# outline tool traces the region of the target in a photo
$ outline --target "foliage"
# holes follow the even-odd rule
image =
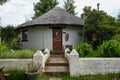
[[[62,80],[117,80],[114,78],[120,77],[120,73],[107,73],[109,74],[104,74],[103,76],[103,74],[89,75],[83,75],[76,77],[72,77],[68,75],[62,75],[56,76]],[[25,77],[25,75],[24,70],[8,70],[4,72],[6,73],[10,73],[10,75],[7,80],[26,80]],[[40,75],[36,80],[49,80],[50,77],[46,75],[42,74],[44,75]]]
[[[91,9],[91,7],[86,7],[83,9],[84,13],[80,16],[84,19],[85,23],[85,24],[84,26],[81,34],[83,35],[85,41],[91,44],[92,44],[93,48],[96,49],[98,45],[100,45],[103,41],[108,40],[110,40],[111,39],[114,34],[115,36],[115,28],[116,30],[115,26],[116,28],[116,22],[114,18],[108,15],[103,11],[99,11],[94,9]]]
[[[25,80],[25,74],[24,70],[18,70],[14,69],[16,70],[9,70],[5,71],[5,73],[9,73],[11,75],[6,79],[9,80]]]
[[[35,52],[35,50],[31,50],[25,49],[21,48],[23,49],[18,49],[14,50],[16,49],[10,47],[11,44],[10,43],[8,44],[7,42],[7,44],[4,42],[2,42],[0,46],[0,57],[1,59],[12,58],[18,59],[21,58],[32,58]],[[19,45],[18,47],[16,46],[15,48],[19,48]],[[9,48],[8,46],[9,44]]]
[[[119,77],[119,73],[110,73],[103,75],[104,74],[91,75],[79,76],[79,80],[115,80],[115,77]],[[77,80],[78,80],[78,79],[77,78]]]
[[[18,42],[9,42],[9,44],[8,42],[6,46],[10,49],[17,50],[21,50],[23,48],[21,44],[18,44]]]
[[[40,74],[36,80],[49,80],[50,77],[44,74],[41,75]]]
[[[1,35],[2,41],[8,42],[8,43],[15,40],[18,36],[18,33],[15,32],[14,27],[9,25],[10,26],[2,27],[1,28]]]
[[[24,49],[20,50],[12,50],[11,48],[11,50],[7,48],[4,46],[5,48],[0,51],[0,58],[3,59],[14,58],[15,59],[28,58],[32,58],[35,52],[36,51]]]
[[[9,0],[0,0],[0,5],[2,5]]]
[[[89,57],[93,55],[94,53],[94,51],[91,45],[92,44],[85,43],[83,43],[79,45],[76,47],[77,52],[78,52],[80,57]]]
[[[35,13],[33,17],[32,18],[34,19],[42,15],[47,12],[53,8],[58,4],[57,0],[40,0],[38,3],[34,4],[34,9]]]
[[[100,57],[120,57],[120,42],[119,42],[115,40],[111,40],[109,41],[103,42],[103,44],[98,47],[97,56]]]
[[[75,10],[76,6],[74,4],[74,0],[68,0],[64,1],[64,9],[68,12],[74,15],[76,15]]]
[[[96,74],[96,75],[81,75],[77,77],[76,76],[71,77],[71,76],[68,75],[60,75],[60,76],[58,76],[61,80],[117,80],[117,79],[115,79],[115,78],[119,77],[120,73]],[[118,79],[119,80],[119,79]]]
[[[6,44],[2,42],[0,45],[0,52],[8,50],[8,47],[7,49]]]
[[[118,41],[120,41],[120,34],[116,34],[111,38]]]

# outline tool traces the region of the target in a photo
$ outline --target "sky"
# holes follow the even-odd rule
[[[33,10],[34,8],[33,3],[36,3],[40,0],[9,0],[8,2],[1,6],[0,7],[0,25],[3,26],[11,25],[16,26],[21,24],[27,21],[27,20],[31,20],[31,18],[34,14],[34,10]],[[119,11],[120,13],[120,0],[73,0],[75,1],[76,11],[78,13],[77,16],[81,16],[79,15],[84,12],[83,11],[82,9],[86,6],[90,6],[95,9],[97,9],[97,3],[100,3],[100,10],[106,11],[105,12],[109,15],[110,15],[114,17],[117,17],[118,13]],[[58,0],[59,4],[60,5],[56,5],[58,6],[62,8],[63,8],[63,5],[65,0]]]

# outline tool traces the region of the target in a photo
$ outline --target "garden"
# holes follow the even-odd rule
[[[24,59],[25,58],[26,59],[33,58],[33,56],[36,51],[36,50],[25,49],[23,48],[17,49],[9,48],[7,44],[3,43],[1,43],[0,48],[0,59]]]
[[[59,74],[61,75],[56,75],[56,77],[61,79],[62,80],[118,80],[120,73],[111,73],[107,74],[104,75],[102,74],[92,75],[88,75],[82,76],[82,75],[78,77],[70,77],[69,75],[65,75]],[[24,70],[9,70],[4,72],[9,73],[10,73],[10,76],[6,79],[9,80],[27,80],[26,74],[25,74]],[[44,74],[41,74],[37,76],[34,80],[49,80],[50,78],[51,77]]]
[[[76,49],[78,52],[80,57],[105,57],[109,58],[107,57],[111,58],[109,57],[113,58],[114,57],[119,58],[120,56],[120,42],[116,40],[110,40],[108,41],[104,41],[103,44],[102,44],[99,46],[96,47],[98,48],[94,50],[92,45],[87,43],[83,43],[78,45],[76,48]]]

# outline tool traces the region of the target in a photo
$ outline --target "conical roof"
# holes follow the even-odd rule
[[[22,24],[17,27],[17,29],[27,27],[33,26],[31,27],[36,26],[44,26],[55,25],[59,25],[74,26],[83,26],[84,23],[82,19],[69,13],[62,9],[58,7],[56,7],[54,8],[41,16],[37,18]]]

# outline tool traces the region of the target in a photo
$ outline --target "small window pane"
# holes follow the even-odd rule
[[[22,41],[28,41],[27,35],[28,31],[26,30],[22,30]]]

